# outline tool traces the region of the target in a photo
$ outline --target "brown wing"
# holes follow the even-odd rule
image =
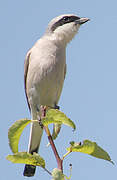
[[[30,107],[29,100],[28,102],[27,89],[27,84],[26,86],[27,82],[26,84],[27,79],[28,69],[29,65],[29,61],[31,53],[31,51],[29,51],[26,56],[24,63],[24,85],[26,97],[29,109],[30,110],[31,110]]]

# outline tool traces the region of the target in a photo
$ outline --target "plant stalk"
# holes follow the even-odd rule
[[[63,174],[63,161],[60,157],[58,153],[55,145],[50,132],[48,126],[45,126],[43,127],[48,137],[48,139],[54,154],[57,162],[58,168],[59,169],[62,171]],[[41,118],[44,118],[46,115],[46,106],[42,106],[41,109]]]

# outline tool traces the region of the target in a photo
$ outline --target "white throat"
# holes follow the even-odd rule
[[[81,25],[75,25],[74,22],[73,23],[69,23],[59,27],[53,32],[50,34],[49,35],[49,39],[50,39],[56,42],[57,43],[58,43],[62,44],[66,46],[74,37],[78,31],[80,26]]]

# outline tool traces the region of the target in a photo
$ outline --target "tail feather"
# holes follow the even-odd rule
[[[23,175],[29,177],[34,176],[36,170],[36,166],[31,165],[27,165],[26,163],[24,170]]]
[[[36,152],[37,153],[39,148],[42,135],[43,131],[38,122],[35,122],[31,124],[31,128],[30,133],[29,143],[28,152],[32,154],[34,153],[32,152]],[[26,164],[24,170],[23,175],[29,177],[34,176],[36,170],[36,166]]]

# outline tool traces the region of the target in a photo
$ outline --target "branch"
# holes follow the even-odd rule
[[[59,169],[63,172],[63,161],[60,157],[58,153],[53,140],[50,132],[48,126],[45,126],[43,127],[48,137],[48,139],[54,154],[57,162],[58,168]],[[46,115],[46,106],[41,106],[41,119],[45,117]]]

